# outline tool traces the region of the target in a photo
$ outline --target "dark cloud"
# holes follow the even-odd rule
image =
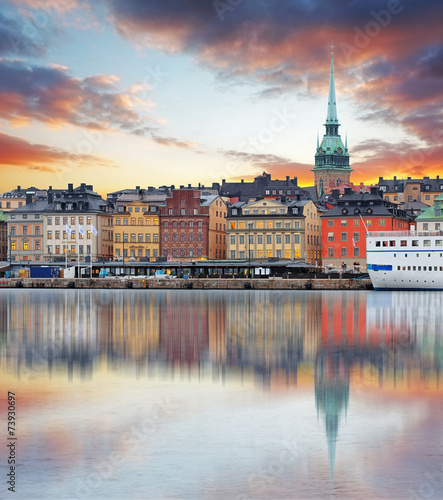
[[[151,133],[152,140],[158,144],[167,147],[177,148],[190,149],[194,148],[196,144],[195,142],[187,141],[182,141],[175,138],[169,137],[161,137],[154,133]]]
[[[145,129],[147,120],[133,110],[138,99],[130,93],[120,92],[115,89],[117,78],[111,75],[99,75],[82,79],[71,77],[65,68],[27,65],[20,61],[0,60],[0,117],[9,120],[21,120],[25,119],[36,120],[49,124],[57,125],[70,124],[82,127],[106,130],[118,130],[139,133]]]

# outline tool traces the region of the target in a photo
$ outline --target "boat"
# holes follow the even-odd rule
[[[443,231],[412,231],[367,232],[366,237],[367,267],[369,275],[375,290],[443,290]]]

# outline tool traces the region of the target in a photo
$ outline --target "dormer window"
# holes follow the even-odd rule
[[[425,185],[425,190],[430,190],[430,185]]]
[[[236,215],[235,216],[238,214],[238,210],[236,209],[232,209],[232,215]]]

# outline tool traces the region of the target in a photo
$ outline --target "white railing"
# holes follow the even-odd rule
[[[434,236],[443,236],[443,231],[438,231],[376,231],[368,232],[366,237],[373,237],[377,238],[385,237],[383,238],[398,237],[404,237],[425,236],[429,237]]]

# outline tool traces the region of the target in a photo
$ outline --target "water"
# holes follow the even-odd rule
[[[442,292],[243,291],[69,290],[0,290],[0,498],[33,499],[266,499],[288,498],[415,499],[443,498]],[[6,435],[7,391],[17,394],[17,451],[16,494],[7,491],[8,453]]]

